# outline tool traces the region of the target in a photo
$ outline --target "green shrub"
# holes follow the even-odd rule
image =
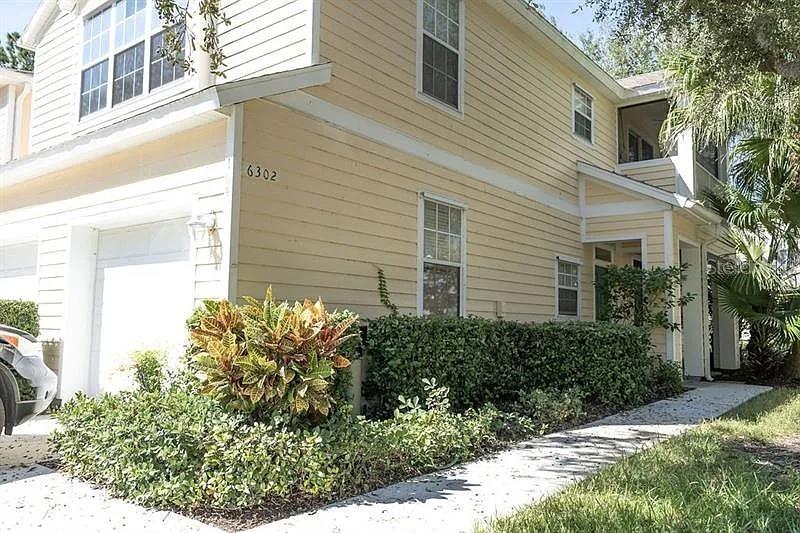
[[[38,336],[40,332],[40,327],[38,311],[38,307],[36,303],[31,301],[13,300],[0,300],[0,324],[4,324],[28,332],[34,336]]]
[[[684,391],[682,367],[674,362],[664,361],[658,357],[651,359],[651,365],[648,371],[648,390],[652,399],[659,399],[675,395]]]
[[[333,400],[332,389],[337,371],[350,366],[350,360],[341,354],[339,347],[349,339],[351,327],[358,321],[357,315],[329,315],[321,301],[290,304],[274,302],[270,287],[263,302],[246,297],[247,305],[238,306],[226,301],[205,301],[203,310],[189,319],[189,333],[193,346],[191,350],[203,392],[215,398],[229,408],[263,416],[280,411],[318,421],[330,415]]]
[[[520,390],[543,389],[567,390],[578,387],[589,402],[622,406],[640,403],[647,398],[650,384],[648,370],[652,366],[649,333],[641,328],[601,322],[559,322],[530,324],[474,318],[449,318],[388,315],[369,322],[366,348],[369,361],[364,389],[369,415],[381,417],[389,416],[394,408],[394,399],[402,393],[421,396],[420,377],[431,376],[450,388],[450,400],[457,411],[490,403],[503,407],[517,401]]]
[[[542,432],[555,431],[564,427],[572,425],[578,422],[583,414],[582,403],[582,393],[576,389],[561,391],[536,389],[529,391],[520,391],[518,400],[511,406],[512,411],[523,416],[532,421],[535,426]]]
[[[164,352],[159,350],[138,350],[131,354],[133,376],[134,382],[138,388],[146,392],[155,392],[161,390],[166,376],[166,356]]]
[[[291,424],[287,415],[264,422],[254,422],[245,413],[228,411],[212,398],[172,387],[159,392],[135,391],[97,397],[77,396],[56,413],[61,427],[51,439],[65,469],[76,476],[110,489],[115,494],[150,506],[187,508],[200,505],[226,508],[255,506],[273,498],[313,495],[326,500],[347,496],[472,458],[498,444],[493,431],[497,410],[489,409],[456,414],[446,410],[446,394],[429,383],[430,407],[403,407],[395,418],[376,422],[350,416],[346,409],[313,429]]]

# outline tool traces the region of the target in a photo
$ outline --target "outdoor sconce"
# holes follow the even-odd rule
[[[205,233],[212,239],[218,229],[216,217],[216,213],[212,212],[211,213],[201,214],[194,214],[187,223],[187,227],[190,235],[194,242],[199,242]]]

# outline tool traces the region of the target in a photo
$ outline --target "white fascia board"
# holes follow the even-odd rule
[[[251,100],[298,90],[309,87],[323,85],[330,82],[333,63],[324,63],[307,67],[225,83],[217,86],[219,98],[219,105],[223,107]]]
[[[269,99],[281,105],[332,125],[337,128],[470,177],[482,182],[516,194],[552,208],[574,216],[579,216],[579,207],[576,202],[570,201],[540,187],[523,178],[508,174],[498,169],[485,166],[388,126],[387,125],[301,91],[273,96]]]
[[[0,185],[4,188],[52,172],[123,150],[131,146],[160,139],[205,123],[226,117],[217,111],[219,107],[215,88],[210,88],[114,124],[48,149],[11,162],[0,167]]]
[[[34,51],[50,26],[56,19],[60,9],[56,0],[41,0],[34,14],[22,35],[19,43],[21,47]]]
[[[0,68],[0,85],[23,85],[27,83],[32,83],[33,79],[32,73],[28,72],[4,68]]]
[[[249,100],[293,91],[307,87],[326,83],[330,80],[332,65],[328,63],[213,86],[103,128],[70,140],[56,146],[0,166],[0,186],[6,187],[77,164],[82,163],[140,144],[160,139],[201,125],[228,117],[222,108]]]
[[[618,202],[598,204],[590,204],[584,207],[584,217],[591,218],[621,215],[643,214],[663,211],[664,207],[663,201],[655,200],[640,200],[638,201]]]
[[[584,162],[580,161],[577,164],[577,172],[611,186],[616,189],[661,201],[670,205],[682,207],[675,194],[669,192],[635,180],[631,178],[606,170]]]

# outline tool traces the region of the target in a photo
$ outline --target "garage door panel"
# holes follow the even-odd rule
[[[24,243],[0,247],[0,299],[19,299],[36,301],[38,294],[37,261],[37,242]]]
[[[185,343],[185,321],[192,309],[193,299],[192,269],[189,260],[189,239],[184,219],[135,227],[127,231],[100,232],[98,244],[98,259],[95,283],[95,296],[93,334],[92,392],[118,390],[130,387],[130,377],[126,368],[130,363],[130,352],[143,349],[165,350],[173,361],[177,360]]]

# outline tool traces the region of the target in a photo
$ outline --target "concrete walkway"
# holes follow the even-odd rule
[[[391,486],[329,506],[321,510],[260,526],[250,531],[261,533],[279,533],[314,531],[318,533],[337,532],[434,532],[439,533],[472,531],[475,525],[496,515],[509,514],[519,507],[540,500],[593,473],[600,468],[667,438],[683,432],[704,420],[717,417],[744,402],[764,392],[770,388],[731,383],[697,383],[697,388],[679,397],[608,417],[577,429],[551,434],[525,443],[487,459]]]
[[[486,459],[395,485],[309,513],[254,528],[253,532],[363,532],[388,531],[429,533],[471,531],[475,524],[494,515],[512,512],[517,507],[545,497],[621,458],[665,438],[682,432],[705,419],[716,417],[769,388],[727,383],[703,384],[679,397],[606,418],[584,427],[554,434],[530,441]],[[104,532],[109,531],[188,532],[220,530],[174,513],[149,510],[112,497],[106,492],[37,464],[48,457],[46,438],[55,425],[52,420],[41,418],[17,428],[13,437],[0,436],[0,532],[59,531]]]

